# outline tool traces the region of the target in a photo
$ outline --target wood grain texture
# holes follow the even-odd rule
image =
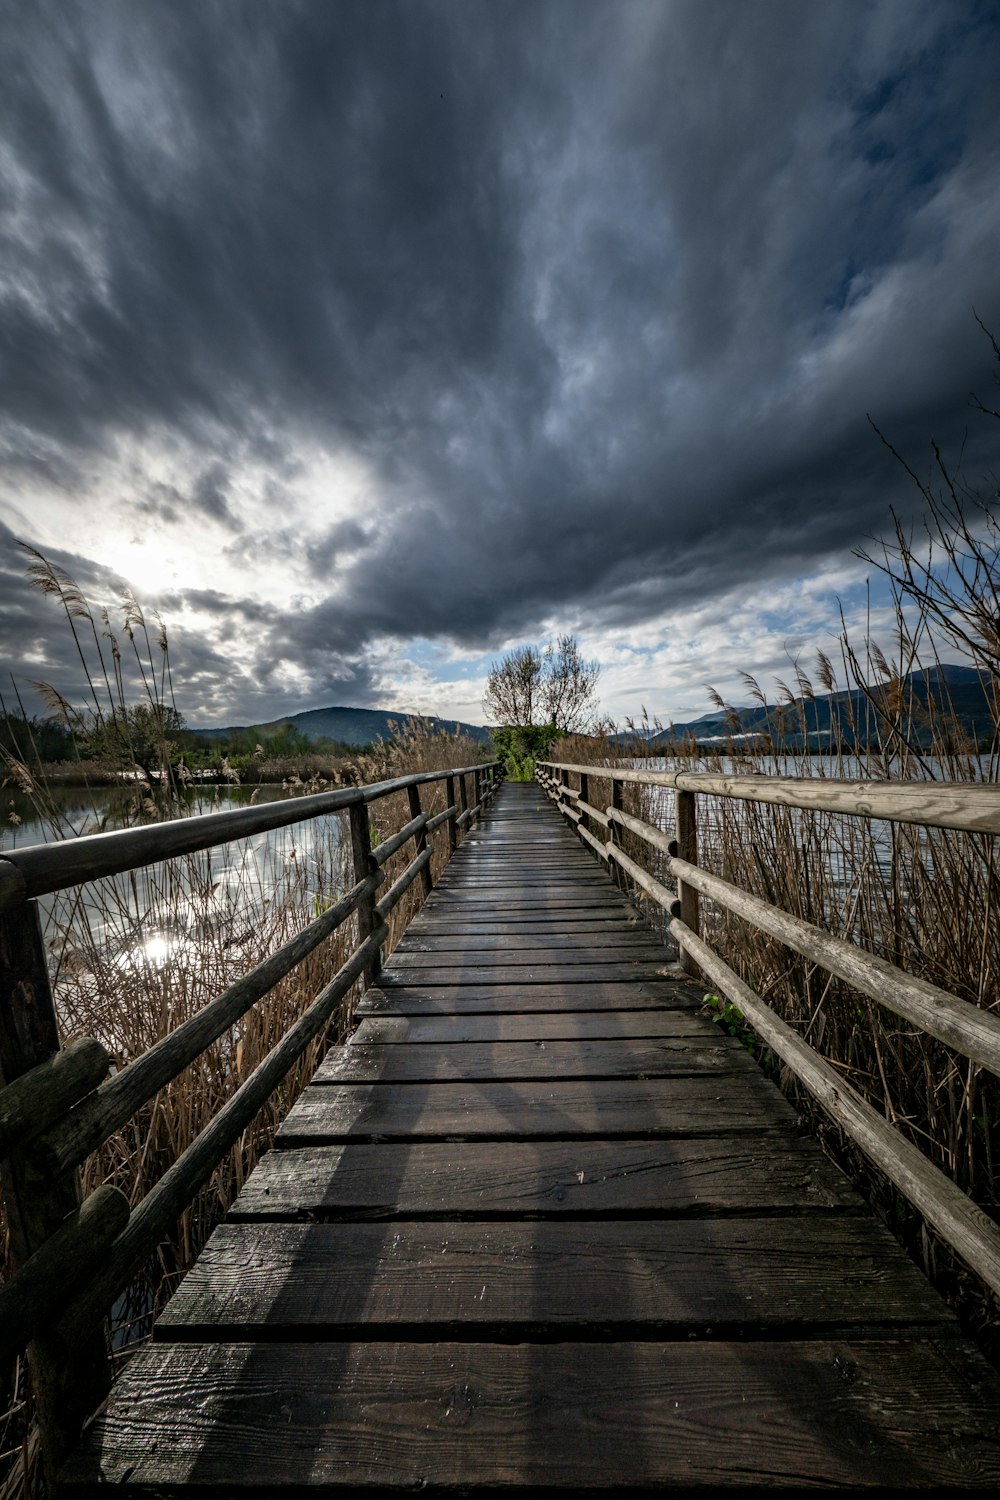
[[[304,1091],[278,1131],[276,1143],[283,1146],[352,1139],[453,1137],[457,1139],[496,1139],[631,1135],[704,1135],[740,1126],[750,1132],[794,1121],[790,1107],[773,1086],[754,1070],[720,1080],[700,1078],[410,1084],[348,1083],[332,1088],[314,1086]]]
[[[423,979],[395,983],[388,989],[377,987],[366,992],[358,1006],[358,1015],[377,1013],[456,1014],[484,1012],[488,1014],[631,1009],[682,1009],[690,1013],[700,1008],[705,987],[692,988],[684,975],[676,970],[669,978],[626,983],[604,980],[568,984],[545,982],[528,985],[513,983],[501,986],[428,984]]]
[[[737,1041],[709,1029],[683,1038],[456,1043],[438,1048],[400,1045],[370,1045],[360,1042],[331,1050],[314,1075],[313,1086],[368,1082],[409,1084],[449,1082],[615,1078],[626,1079],[671,1078],[708,1075],[719,1077],[755,1071],[755,1064]]]
[[[671,1037],[675,1038],[702,1037],[704,1019],[684,1011],[634,1010],[587,1012],[438,1015],[365,1014],[352,1036],[350,1044],[408,1044],[436,1046],[475,1042],[541,1041]]]
[[[532,945],[526,941],[513,948],[480,947],[475,943],[459,948],[426,950],[415,941],[407,950],[394,950],[389,968],[390,972],[443,968],[489,967],[498,969],[546,966],[593,966],[597,964],[624,964],[630,967],[668,965],[672,960],[662,945],[649,939],[624,934],[611,941],[582,944],[564,943],[550,946],[543,942]]]
[[[224,1493],[258,1494],[309,1488],[401,1490],[426,1489],[467,1494],[472,1487],[550,1491],[719,1486],[909,1488],[1000,1485],[1000,1446],[995,1423],[996,1387],[982,1361],[929,1340],[730,1343],[730,1342],[458,1344],[397,1343],[160,1345],[139,1352],[121,1380],[113,1411],[95,1422],[62,1479],[79,1493],[127,1480],[132,1493],[162,1496],[189,1491]]]
[[[869,1221],[823,1217],[800,1223],[793,1234],[777,1234],[773,1219],[604,1223],[387,1223],[304,1225],[265,1223],[224,1225],[217,1230],[156,1325],[161,1340],[294,1338],[305,1330],[334,1337],[399,1338],[401,1326],[442,1337],[540,1337],[554,1331],[567,1338],[596,1326],[617,1336],[726,1337],[853,1331],[863,1337],[884,1337],[887,1330],[915,1324],[947,1337],[953,1327],[945,1306],[914,1267],[900,1269],[895,1241]]]
[[[393,965],[408,964],[416,954],[418,962],[448,963],[466,961],[470,953],[510,956],[511,961],[524,962],[539,953],[556,954],[561,962],[573,955],[582,955],[588,960],[592,954],[621,953],[630,958],[651,957],[656,961],[668,962],[668,955],[663,943],[647,931],[624,932],[618,923],[607,927],[583,931],[562,929],[532,933],[522,931],[502,932],[494,928],[484,932],[463,933],[455,930],[439,934],[412,927],[393,953]]]
[[[556,955],[544,955],[541,961],[530,963],[483,963],[458,966],[436,965],[389,965],[382,973],[379,982],[384,990],[416,980],[425,985],[480,985],[587,984],[604,981],[638,983],[663,977],[672,965],[651,960],[634,961],[627,959],[577,963],[556,961]]]
[[[347,1218],[428,1217],[530,1218],[694,1214],[801,1211],[851,1213],[862,1208],[856,1192],[812,1142],[774,1131],[745,1136],[732,1132],[707,1138],[501,1142],[418,1142],[311,1146],[269,1152],[246,1183],[232,1211],[233,1218]]]
[[[679,771],[657,771],[615,766],[613,773],[616,780],[776,805],[832,812],[937,827],[994,833],[1000,832],[1000,787],[989,783],[951,785],[932,782],[857,781],[828,777],[762,777]],[[585,773],[598,780],[597,768],[567,765],[556,768]],[[605,787],[611,776],[601,779]]]

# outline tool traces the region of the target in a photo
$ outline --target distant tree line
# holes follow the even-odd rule
[[[162,704],[142,703],[126,706],[95,720],[78,719],[70,726],[65,717],[43,717],[7,712],[0,713],[0,765],[16,761],[30,768],[77,763],[116,774],[138,770],[151,782],[169,778],[182,764],[191,775],[224,775],[226,767],[244,779],[252,779],[253,763],[290,760],[307,755],[346,758],[367,752],[372,747],[351,745],[326,738],[311,739],[290,723],[275,727],[252,726],[219,734],[198,733],[186,727],[179,712]]]

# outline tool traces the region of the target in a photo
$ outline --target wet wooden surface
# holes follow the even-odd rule
[[[136,1357],[63,1475],[65,1494],[88,1494],[116,1482],[148,1495],[338,1492],[612,1491],[994,1487],[1000,1480],[999,1379],[963,1337],[948,1310],[811,1139],[758,1065],[702,1013],[701,988],[679,977],[671,957],[534,786],[509,785],[457,854],[361,1008],[352,1042],[330,1054],[157,1325],[154,1343]]]

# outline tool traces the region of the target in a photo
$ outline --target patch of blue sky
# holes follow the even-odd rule
[[[427,671],[438,681],[445,682],[458,681],[487,673],[498,652],[470,655],[454,651],[453,647],[421,637],[406,641],[405,652],[407,660],[414,665]]]

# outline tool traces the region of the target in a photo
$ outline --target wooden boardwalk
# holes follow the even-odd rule
[[[364,1004],[352,1043],[330,1054],[173,1301],[64,1473],[66,1494],[95,1493],[110,1481],[150,1494],[548,1489],[990,1487],[1000,1484],[1000,1383],[928,1285],[816,1146],[798,1131],[792,1110],[743,1049],[700,1015],[701,989],[677,979],[663,948],[533,785],[506,784],[480,829],[463,844]]]

